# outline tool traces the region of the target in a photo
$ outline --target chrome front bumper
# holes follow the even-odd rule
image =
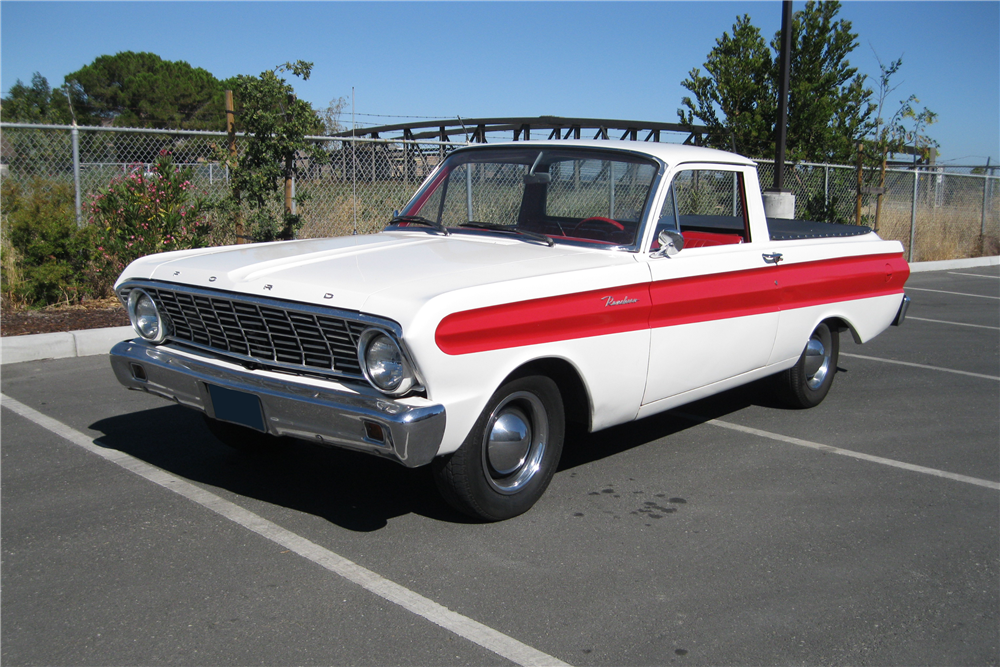
[[[226,368],[135,339],[115,344],[110,353],[112,367],[119,382],[128,388],[154,394],[206,413],[209,417],[216,418],[209,385],[256,396],[259,400],[267,432],[276,436],[290,436],[314,442],[352,449],[392,459],[408,467],[416,467],[429,463],[437,453],[445,429],[446,413],[442,405],[414,406],[384,397],[297,382],[294,376],[283,377],[265,376],[241,369]]]

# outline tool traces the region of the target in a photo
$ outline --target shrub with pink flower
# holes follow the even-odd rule
[[[191,168],[176,168],[170,154],[164,150],[148,172],[143,165],[136,165],[128,175],[115,178],[106,189],[93,196],[88,205],[95,243],[94,272],[105,281],[113,281],[130,262],[142,256],[165,251],[203,247],[209,244],[210,225],[207,214],[211,206],[193,191],[191,183]]]

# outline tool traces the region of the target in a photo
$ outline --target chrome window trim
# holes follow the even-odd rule
[[[657,158],[652,158],[658,163],[659,168],[651,184],[649,193],[635,243],[630,246],[618,246],[632,253],[643,253],[644,242],[647,232],[651,227],[655,230],[656,222],[653,218],[659,210],[656,204],[661,187],[668,170],[668,165]]]
[[[660,211],[675,178],[680,172],[689,170],[716,171],[722,171],[736,173],[742,184],[741,191],[744,210],[744,230],[751,243],[753,239],[750,235],[749,193],[747,187],[746,178],[748,171],[757,174],[757,164],[748,165],[737,162],[721,162],[683,161],[670,165],[663,163],[664,169],[658,184],[662,183],[665,187],[662,201],[658,194],[657,198],[661,204],[649,212],[649,221],[655,231],[656,221],[652,220],[653,216]],[[680,232],[679,217],[677,215],[677,231]],[[650,244],[655,239],[655,235],[650,237]],[[679,211],[675,207],[675,216]]]
[[[350,310],[319,306],[217,289],[207,289],[173,282],[143,279],[128,279],[116,287],[116,296],[127,304],[129,292],[137,288],[170,290],[208,298],[214,297],[277,309],[346,320],[368,328],[379,328],[391,335],[402,351],[413,372],[415,382],[408,392],[412,393],[425,389],[419,370],[402,339],[402,328],[395,321]],[[370,384],[362,371],[356,374],[332,369],[260,358],[226,350],[169,335],[164,342],[198,349],[223,358],[233,359],[245,366],[282,370],[292,373],[323,377],[338,380],[350,380]],[[355,335],[348,329],[348,334],[354,347],[356,356],[360,335]]]

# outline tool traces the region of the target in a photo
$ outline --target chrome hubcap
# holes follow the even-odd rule
[[[500,493],[509,494],[515,493],[532,479],[539,469],[546,445],[549,427],[546,412],[539,398],[530,392],[515,392],[500,402],[491,414],[485,428],[483,448],[484,465],[490,485]]]
[[[523,464],[529,450],[531,439],[531,430],[526,416],[517,408],[510,408],[508,412],[501,414],[496,420],[488,437],[487,452],[491,468],[501,475],[507,475],[515,471]]]
[[[814,390],[821,386],[831,369],[831,351],[832,336],[827,326],[821,326],[814,332],[805,349],[804,372],[806,376],[807,387]]]

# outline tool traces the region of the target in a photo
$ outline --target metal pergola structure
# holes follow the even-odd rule
[[[334,137],[369,137],[374,139],[419,140],[433,140],[448,142],[457,140],[475,143],[486,143],[488,133],[511,132],[514,141],[531,140],[533,132],[536,139],[579,139],[583,138],[637,140],[644,135],[643,141],[661,142],[661,132],[685,133],[684,144],[696,144],[707,128],[700,126],[686,126],[676,123],[669,123],[614,119],[570,118],[551,116],[534,117],[507,117],[464,119],[460,118],[425,121],[369,127],[337,133]],[[402,133],[392,138],[381,135]]]

